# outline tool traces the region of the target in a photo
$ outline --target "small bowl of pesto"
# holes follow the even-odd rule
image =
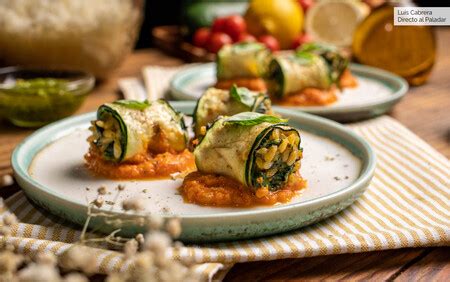
[[[15,67],[8,67],[4,68],[0,68],[0,115],[14,124],[21,127],[38,127],[68,116],[72,114],[81,106],[89,92],[91,91],[95,83],[95,78],[91,75],[83,72],[71,71],[48,71]]]

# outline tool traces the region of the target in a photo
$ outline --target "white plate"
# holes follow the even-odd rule
[[[184,231],[181,239],[190,241],[219,240],[235,238],[247,238],[280,232],[297,228],[326,217],[346,207],[362,193],[372,177],[374,165],[374,156],[369,146],[362,140],[344,128],[334,123],[308,115],[290,112],[283,109],[276,109],[284,116],[289,118],[292,125],[301,129],[302,143],[304,150],[301,172],[304,178],[308,180],[308,188],[289,204],[281,204],[271,207],[241,208],[221,208],[205,207],[184,203],[177,190],[183,180],[171,180],[115,181],[92,176],[85,167],[83,157],[88,149],[87,139],[89,122],[96,117],[94,113],[67,119],[39,130],[20,145],[13,154],[13,167],[18,181],[30,199],[53,213],[74,222],[82,223],[86,217],[85,213],[88,203],[96,197],[98,187],[104,184],[112,193],[104,196],[105,201],[114,201],[114,205],[106,205],[101,209],[118,215],[126,215],[118,203],[127,198],[141,197],[147,206],[144,213],[157,214],[166,217],[176,216],[182,219]],[[175,108],[189,112],[193,111],[194,103],[174,103]],[[119,184],[124,184],[126,188],[115,201],[115,187]],[[131,233],[140,231],[134,226],[127,226],[125,232]],[[97,222],[103,232],[110,231],[110,227]]]
[[[357,77],[358,85],[356,88],[349,88],[338,93],[338,102],[325,106],[310,106],[306,107],[294,106],[284,107],[323,116],[339,121],[352,121],[377,116],[385,113],[391,109],[405,94],[408,88],[407,82],[403,79],[393,74],[376,68],[351,63],[350,68],[353,74]],[[216,83],[216,72],[214,63],[208,63],[187,68],[177,73],[172,80],[170,88],[173,96],[179,100],[197,100],[204,92],[208,88]]]

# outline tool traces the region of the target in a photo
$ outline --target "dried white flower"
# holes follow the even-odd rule
[[[44,264],[54,266],[57,264],[57,258],[53,253],[46,251],[48,252],[40,252],[36,255],[35,260],[38,264]]]
[[[152,230],[156,230],[161,228],[164,222],[164,219],[161,217],[157,215],[152,215],[148,217],[148,228]]]
[[[177,238],[180,236],[182,229],[180,220],[177,218],[173,218],[168,220],[165,227],[167,232],[169,233],[172,238]]]
[[[107,282],[123,282],[127,280],[123,277],[123,274],[119,273],[115,273],[117,272],[109,274],[107,278],[104,280]]]
[[[107,190],[105,186],[100,186],[97,190],[98,194],[101,195],[105,195],[107,192]]]
[[[14,185],[14,180],[12,176],[9,174],[5,174],[7,175],[3,175],[0,180],[0,187],[11,186],[13,183]]]
[[[150,281],[191,282],[198,281],[200,277],[195,273],[193,268],[188,261],[178,262],[169,257],[167,252],[170,247],[180,248],[184,245],[180,242],[173,243],[171,237],[178,237],[181,233],[181,224],[179,219],[172,219],[165,221],[161,216],[141,217],[135,217],[134,222],[142,226],[146,225],[152,231],[145,235],[139,234],[133,239],[127,241],[123,246],[124,257],[134,266],[123,272],[111,273],[105,280],[109,282],[138,281],[152,282]],[[61,278],[56,265],[56,256],[49,252],[38,253],[34,258],[35,262],[30,261],[30,256],[16,255],[10,245],[6,244],[4,248],[0,253],[0,281],[7,276],[6,281],[41,281],[86,282],[90,279],[82,273],[73,272]],[[66,270],[80,270],[88,275],[97,271],[96,250],[83,244],[90,240],[81,235],[80,240],[81,245],[75,245],[66,250],[58,259],[59,266]],[[144,203],[142,199],[136,198],[123,201],[122,206],[125,211],[139,211],[144,209]],[[1,219],[0,230],[3,234],[9,234],[11,230],[10,226],[18,222],[16,217],[12,214],[8,214]],[[108,217],[97,211],[90,211],[87,215],[91,217],[100,216],[106,216],[105,221],[111,225],[121,225],[129,221],[115,217]],[[120,245],[125,241],[114,232],[104,238],[95,238],[95,242],[109,242]],[[97,189],[97,198],[91,203],[100,208],[105,202],[100,195],[111,194],[102,186]],[[116,190],[121,191],[125,189],[124,185],[119,185]],[[18,273],[16,269],[22,265],[26,265]],[[3,201],[0,197],[0,207],[4,206]],[[163,225],[165,231],[161,231]]]
[[[15,247],[14,245],[10,243],[6,243],[6,245],[4,247],[5,250],[12,252],[14,252],[16,248]]]
[[[74,272],[72,273],[70,273],[64,277],[63,281],[66,282],[87,282],[89,281],[87,277],[80,273]]]
[[[98,208],[99,208],[103,205],[104,201],[103,198],[96,198],[93,202],[94,205]]]
[[[137,234],[135,238],[136,240],[139,244],[143,244],[145,240],[143,234],[139,233],[140,234]]]
[[[161,254],[155,257],[155,266],[162,269],[166,267],[171,263],[172,263],[171,259],[168,257],[166,253],[162,254]]]
[[[179,241],[175,241],[174,243],[173,241],[173,248],[178,249],[182,248],[183,246],[184,248],[184,244],[183,243]]]
[[[161,281],[165,281],[182,282],[189,273],[189,269],[187,267],[176,261],[171,262],[173,263],[167,264],[167,266],[160,270],[159,274],[159,278]]]
[[[6,215],[3,218],[3,224],[7,226],[10,226],[18,223],[17,217],[13,214],[10,213]]]
[[[11,233],[11,229],[7,226],[0,226],[0,235],[7,236],[9,236]]]
[[[136,222],[135,220],[136,225],[140,226],[144,226],[145,222],[145,218],[143,217],[140,217],[136,218]]]
[[[34,263],[30,263],[24,268],[18,272],[17,276],[19,280],[24,282],[29,281],[31,282],[34,281],[59,282],[61,279],[60,275],[58,271],[54,266],[38,264]]]
[[[137,253],[138,247],[138,241],[134,239],[130,239],[132,240],[127,241],[124,246],[123,250],[125,258],[128,259],[132,257]]]
[[[17,268],[23,261],[23,256],[16,254],[10,250],[6,250],[1,252],[0,253],[0,274],[5,273],[10,273],[15,272]]]
[[[131,198],[133,199],[128,199],[123,201],[122,204],[122,208],[126,211],[131,210],[136,211],[140,211],[144,209],[144,203],[142,199],[138,198]]]
[[[110,225],[116,228],[121,227],[123,225],[123,221],[119,218],[118,218],[116,219],[115,219],[111,221],[109,221],[109,224],[112,224]]]
[[[134,271],[131,271],[127,273],[126,277],[126,281],[135,281],[156,282],[162,282],[159,278],[158,272],[158,268],[152,263],[149,267],[135,267]]]
[[[154,255],[150,252],[140,252],[142,253],[138,253],[133,259],[133,266],[134,264],[135,269],[148,269],[154,266]]]
[[[72,270],[81,270],[88,274],[93,273],[96,269],[97,262],[96,257],[94,252],[91,248],[84,246],[79,246],[77,245],[70,248],[61,255],[59,259],[59,263],[61,267]]]
[[[165,254],[171,243],[171,238],[164,232],[158,231],[154,231],[146,234],[145,238],[144,249],[147,250],[154,252],[156,256],[161,256]]]

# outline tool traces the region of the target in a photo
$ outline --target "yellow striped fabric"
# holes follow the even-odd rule
[[[368,251],[412,247],[435,246],[450,246],[450,162],[410,131],[390,117],[382,117],[348,126],[364,138],[375,148],[378,160],[375,176],[369,188],[361,198],[346,210],[317,224],[292,232],[266,238],[235,242],[189,246],[170,251],[173,256],[180,259],[194,258],[198,264],[197,271],[202,274],[205,280],[216,279],[220,280],[234,263],[259,260],[271,260],[292,257],[306,257],[333,254],[364,252]],[[21,192],[6,200],[7,210],[3,210],[2,214],[9,212],[15,213],[22,223],[14,227],[12,236],[8,238],[24,254],[46,249],[60,254],[78,239],[79,232],[73,227],[42,213],[28,202]],[[98,271],[103,273],[115,270],[122,270],[127,267],[120,254],[114,251],[98,249]]]

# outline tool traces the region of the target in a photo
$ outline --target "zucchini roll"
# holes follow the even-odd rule
[[[339,80],[344,71],[348,68],[349,60],[343,56],[341,52],[337,48],[333,46],[315,43],[305,43],[298,49],[296,51],[297,56],[304,56],[304,54],[315,54],[320,56],[327,62],[329,69],[330,74],[329,75],[332,83],[339,84]]]
[[[239,43],[225,46],[218,52],[216,61],[217,67],[217,78],[219,81],[239,78],[258,78],[262,77],[266,74],[271,55],[270,51],[262,43]]]
[[[311,44],[304,44],[298,49],[294,55],[284,56],[277,57],[270,62],[268,76],[270,92],[280,98],[298,93],[307,88],[314,88],[328,90],[333,85],[339,86],[339,81],[342,75],[348,66],[348,60],[338,52],[335,48],[325,45],[309,43]]]
[[[270,64],[268,77],[269,85],[269,92],[280,98],[297,93],[307,88],[327,89],[331,87],[332,83],[330,76],[329,68],[327,62],[319,55],[308,53],[303,53],[299,56],[295,55],[283,56],[278,57],[272,60]]]
[[[194,113],[194,129],[196,136],[203,135],[201,132],[202,127],[214,121],[219,116],[230,116],[242,112],[255,112],[272,115],[273,113],[270,99],[266,94],[258,92],[251,91],[246,88],[239,88],[233,85],[229,91],[213,88],[209,88],[198,101]]]
[[[274,192],[286,184],[290,175],[299,169],[302,152],[300,134],[296,129],[287,125],[286,121],[277,117],[251,112],[245,112],[229,117],[221,118],[216,120],[194,151],[195,160],[199,172],[223,175],[233,178],[254,191],[260,188],[266,188]]]
[[[110,161],[119,162],[128,160],[139,154],[150,152],[154,153],[173,152],[181,152],[186,148],[187,142],[187,133],[182,114],[177,112],[164,100],[159,100],[152,102],[141,102],[129,100],[120,100],[112,103],[103,104],[97,111],[97,119],[93,121],[90,129],[92,133],[88,140],[91,144],[99,149],[103,158]]]

